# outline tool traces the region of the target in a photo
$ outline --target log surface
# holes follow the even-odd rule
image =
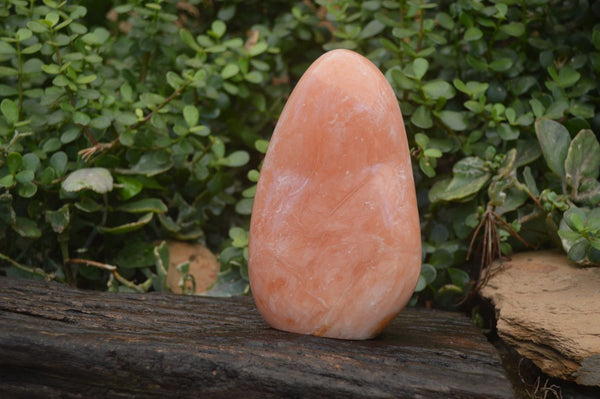
[[[513,392],[495,349],[466,317],[457,313],[419,309],[406,309],[375,339],[364,341],[346,341],[292,334],[271,329],[263,322],[250,297],[228,299],[157,294],[115,294],[84,291],[57,284],[0,277],[0,397],[33,397],[202,398],[386,398],[410,397],[427,398],[513,398]]]

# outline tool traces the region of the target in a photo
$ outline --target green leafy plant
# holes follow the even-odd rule
[[[164,290],[168,255],[164,246],[156,244],[166,238],[203,241],[215,250],[240,247],[238,242],[229,243],[229,228],[246,224],[251,207],[251,195],[244,195],[250,154],[255,152],[254,144],[278,111],[282,88],[265,85],[278,71],[276,40],[266,41],[270,32],[256,28],[248,37],[246,30],[230,32],[227,21],[233,21],[236,11],[235,4],[214,11],[213,21],[191,21],[178,13],[175,2],[129,2],[114,5],[101,26],[88,26],[86,8],[81,5],[47,0],[42,3],[12,0],[0,12],[0,97],[0,253],[9,274],[30,273],[84,287],[145,291],[149,289]],[[242,284],[220,291],[225,296],[247,291],[245,264],[225,259],[224,272],[235,274]]]
[[[600,145],[594,133],[588,129],[583,129],[571,140],[570,134],[565,127],[555,121],[540,119],[536,125],[536,130],[544,156],[549,168],[560,180],[560,191],[557,193],[548,189],[540,196],[542,201],[546,198],[552,198],[551,202],[543,205],[548,209],[566,210],[560,219],[558,229],[554,228],[562,242],[562,246],[572,261],[583,264],[593,264],[600,265],[600,214],[597,207],[600,202],[600,183],[598,179],[600,172]],[[536,183],[529,178],[529,185],[532,192],[537,193]]]
[[[83,6],[46,0],[42,3],[8,0],[0,13],[0,112],[0,254],[9,274],[18,269],[86,287],[136,290],[163,289],[168,252],[160,243],[164,238],[202,241],[218,253],[223,268],[213,292],[222,296],[247,292],[247,249],[249,216],[261,162],[272,129],[288,93],[310,63],[328,49],[350,48],[366,56],[381,69],[397,94],[411,146],[423,234],[423,265],[414,301],[454,307],[478,286],[479,271],[498,257],[526,248],[563,247],[574,262],[598,264],[598,162],[600,42],[599,2],[468,0],[445,1],[329,0],[275,2],[233,1],[211,6],[190,0],[185,11],[171,2],[115,2],[106,6],[107,18],[90,15]]]

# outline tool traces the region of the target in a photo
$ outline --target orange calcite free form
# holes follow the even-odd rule
[[[249,247],[249,275],[252,293],[257,306],[267,323],[280,330],[343,339],[367,339],[375,336],[397,315],[410,299],[420,274],[421,258],[420,226],[408,146],[402,116],[393,90],[377,67],[361,55],[347,50],[334,50],[324,54],[311,65],[293,91],[277,123],[261,171],[252,211]]]

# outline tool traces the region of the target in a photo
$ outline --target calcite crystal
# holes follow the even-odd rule
[[[324,54],[309,67],[293,91],[276,126],[261,171],[252,212],[249,247],[249,274],[252,293],[257,306],[267,323],[280,330],[343,339],[367,339],[375,336],[399,313],[411,297],[420,273],[421,257],[420,227],[408,145],[402,117],[395,95],[382,73],[367,58],[347,50],[334,50]]]

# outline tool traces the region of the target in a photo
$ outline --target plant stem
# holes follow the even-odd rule
[[[117,266],[112,265],[91,260],[79,258],[66,259],[70,263],[81,264],[98,268],[109,271],[120,283],[137,292],[141,293],[145,292],[144,289],[147,285],[147,281],[140,285],[137,285],[130,281],[126,279],[117,272]]]
[[[421,52],[422,43],[424,35],[424,22],[425,16],[424,9],[420,7],[419,12],[419,33],[417,47],[417,52]],[[420,4],[422,5],[423,1],[421,0]]]
[[[188,81],[176,90],[162,103],[157,106],[157,107],[144,117],[144,119],[131,126],[131,130],[134,130],[138,128],[149,121],[152,117],[156,113],[165,106],[169,104],[172,100],[179,96],[191,83],[191,81]]]
[[[21,264],[15,261],[9,257],[1,253],[0,254],[0,259],[4,260],[14,267],[25,272],[36,275],[41,276],[47,281],[55,280],[60,282],[64,282],[64,280],[58,277],[53,273],[49,274],[45,272],[40,268],[32,268]]]
[[[23,97],[24,99],[23,90],[23,63],[22,58],[21,45],[19,39],[16,42],[16,47],[18,62],[18,118],[19,122],[21,120],[23,105]]]

